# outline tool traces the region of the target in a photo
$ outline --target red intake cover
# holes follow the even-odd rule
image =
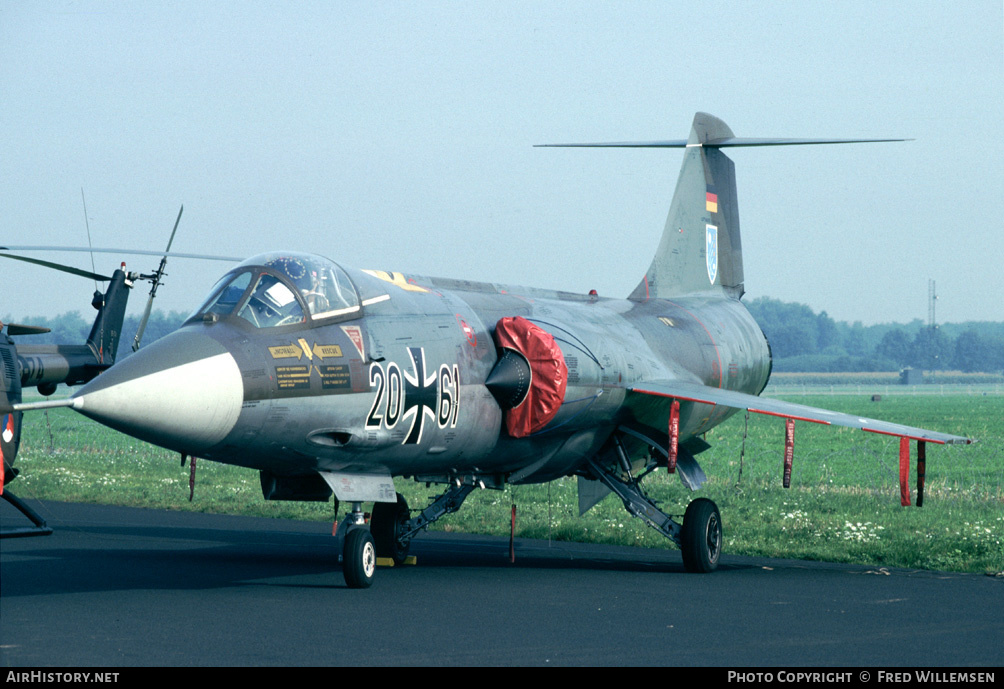
[[[496,325],[495,338],[498,347],[513,349],[527,359],[531,370],[531,384],[527,395],[519,405],[505,412],[506,429],[511,436],[518,438],[527,436],[542,429],[557,413],[564,399],[567,383],[567,368],[561,349],[550,334],[522,317],[500,319]]]

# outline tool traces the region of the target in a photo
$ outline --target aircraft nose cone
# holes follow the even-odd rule
[[[137,438],[171,449],[196,455],[220,442],[233,429],[241,410],[243,399],[243,384],[240,369],[225,347],[205,334],[188,331],[178,331],[159,340],[121,361],[73,394],[73,408],[84,415],[110,427]]]

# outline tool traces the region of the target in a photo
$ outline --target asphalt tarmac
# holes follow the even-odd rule
[[[0,665],[5,667],[262,666],[521,666],[642,665],[744,667],[808,667],[999,666],[1004,664],[1004,577],[726,556],[711,575],[685,574],[679,552],[517,539],[515,565],[508,560],[508,539],[445,533],[422,534],[411,543],[417,565],[381,570],[368,590],[347,590],[336,557],[330,524],[48,502],[30,502],[55,530],[52,536],[0,540]],[[23,526],[27,521],[5,503],[0,508],[0,529]]]

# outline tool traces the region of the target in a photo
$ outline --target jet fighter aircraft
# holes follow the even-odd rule
[[[575,146],[684,147],[684,160],[660,245],[650,266],[627,299],[348,268],[322,256],[283,251],[251,257],[224,275],[178,331],[154,343],[90,382],[60,404],[125,433],[186,455],[258,469],[265,499],[336,500],[352,506],[340,528],[344,576],[349,587],[369,587],[378,555],[403,561],[412,536],[438,518],[459,508],[471,490],[578,476],[582,509],[612,490],[627,509],[679,545],[688,571],[708,572],[716,568],[723,544],[719,509],[707,498],[692,501],[680,525],[644,495],[635,473],[658,464],[678,473],[687,485],[697,488],[705,477],[694,457],[709,446],[700,436],[740,409],[806,421],[847,426],[917,441],[921,453],[927,443],[968,443],[966,438],[758,397],[771,376],[771,350],[759,326],[741,302],[744,281],[733,162],[721,151],[724,147],[859,142],[864,140],[740,139],[719,119],[698,112],[687,140]],[[430,507],[413,514],[393,485],[398,476],[447,486]],[[370,525],[365,524],[362,504],[375,502]]]

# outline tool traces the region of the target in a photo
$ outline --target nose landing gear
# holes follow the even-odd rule
[[[476,487],[485,488],[487,483],[498,489],[503,485],[501,481],[490,482],[490,477],[469,475],[451,478],[450,486],[416,517],[412,518],[405,498],[397,493],[397,503],[375,503],[370,525],[367,529],[361,503],[352,502],[352,511],[338,528],[338,536],[345,538],[341,556],[346,583],[351,588],[368,588],[372,583],[377,556],[392,558],[397,565],[403,564],[407,559],[411,538],[419,531],[426,528],[441,517],[458,510],[466,498]]]
[[[342,556],[343,575],[349,588],[368,588],[372,584],[376,567],[376,549],[372,535],[365,525],[365,519],[360,503],[352,503],[352,511],[341,528],[345,528]]]

